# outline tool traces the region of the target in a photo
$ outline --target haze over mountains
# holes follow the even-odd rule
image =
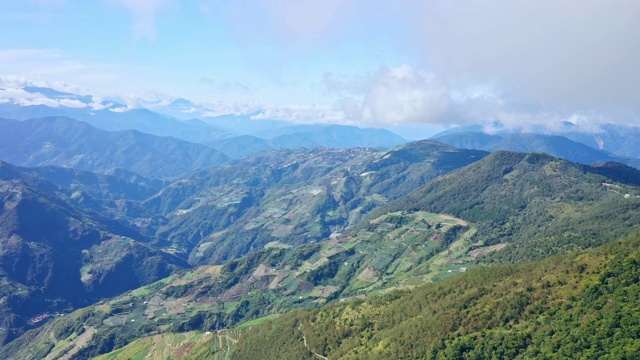
[[[196,109],[196,105],[185,99],[179,99],[168,105],[157,108],[165,113],[156,112],[145,108],[130,108],[116,101],[98,100],[89,95],[78,95],[40,87],[23,87],[15,92],[25,92],[33,96],[27,103],[18,97],[4,99],[0,104],[0,118],[23,120],[46,117],[66,117],[85,122],[99,129],[110,131],[133,130],[164,137],[169,136],[187,141],[206,144],[225,153],[228,157],[236,158],[274,148],[321,147],[333,147],[342,148],[359,147],[388,148],[407,142],[402,137],[382,129],[362,129],[354,126],[332,125],[306,125],[274,120],[252,120],[250,115],[226,115],[215,117],[205,117],[212,110],[205,108]],[[204,115],[199,120],[196,115]]]
[[[638,168],[640,155],[640,143],[636,140],[640,134],[640,128],[634,127],[628,127],[610,124],[601,126],[597,131],[589,132],[572,131],[572,125],[565,122],[565,128],[555,133],[540,128],[540,133],[528,133],[512,132],[505,130],[490,134],[481,131],[482,127],[476,126],[455,128],[433,136],[432,139],[457,147],[490,151],[503,150],[526,152],[542,152],[573,161],[586,164],[611,161],[622,162]]]
[[[640,353],[640,11],[640,1],[482,1],[254,0],[250,1],[106,0],[4,0],[0,14],[0,200],[0,360],[43,360],[424,359],[637,359]]]
[[[9,102],[0,103],[0,258],[0,344],[0,357],[11,359],[58,357],[85,359],[104,354],[109,358],[128,358],[138,353],[157,357],[176,356],[169,348],[188,346],[183,355],[196,358],[245,357],[256,352],[265,338],[277,345],[270,354],[273,358],[377,353],[371,326],[389,331],[411,323],[404,315],[381,326],[369,311],[380,305],[374,294],[394,312],[399,300],[413,304],[410,317],[419,316],[417,294],[434,297],[434,318],[448,312],[446,302],[462,307],[460,298],[439,298],[428,284],[438,282],[437,292],[450,293],[467,280],[448,281],[462,272],[485,274],[487,265],[536,261],[542,266],[555,273],[566,268],[544,262],[548,256],[561,255],[566,262],[584,251],[640,232],[640,176],[635,127],[603,126],[597,133],[481,133],[477,127],[452,129],[429,140],[409,142],[387,130],[325,124],[296,124],[275,120],[258,120],[244,114],[198,119],[188,117],[207,113],[184,98],[156,110],[124,108],[119,104],[44,88],[24,88],[26,92],[42,97],[40,106]],[[564,300],[565,284],[526,277],[519,266],[513,275],[482,276],[506,293],[501,281],[529,282]],[[454,346],[459,342],[478,344],[483,339],[428,333],[431,353],[467,354]],[[501,328],[515,319],[525,319],[541,298],[532,296],[518,309],[497,307],[503,323],[482,322],[484,329]],[[348,329],[326,338],[321,334],[333,325],[324,315],[352,311],[368,323],[345,322]],[[401,331],[385,354],[406,355],[406,334]],[[568,265],[569,271],[555,276],[581,279],[582,273]],[[299,326],[299,318],[318,317],[313,327]],[[172,345],[155,354],[157,341],[169,341]],[[583,255],[600,259],[600,251],[618,251],[616,246]],[[477,289],[486,304],[501,303]],[[526,346],[507,348],[522,352],[533,351]],[[635,237],[624,248],[636,248]],[[464,297],[476,290],[464,286]],[[344,301],[349,311],[333,301]],[[468,311],[480,311],[470,302]],[[298,308],[317,309],[288,313]],[[603,268],[594,268],[591,278]]]
[[[215,115],[215,110],[181,98],[166,104],[150,102],[142,105],[147,107],[132,108],[116,100],[101,100],[89,95],[79,95],[44,87],[26,86],[12,91],[29,94],[28,101],[17,95],[3,100],[0,104],[0,117],[7,119],[25,120],[52,116],[74,118],[106,131],[136,130],[153,135],[175,137],[186,141],[204,144],[223,153],[226,157],[236,159],[276,148],[320,147],[343,148],[361,147],[374,148],[389,148],[408,141],[385,129],[364,129],[353,126],[326,124],[297,124],[286,121],[264,119],[260,111],[244,114]],[[447,130],[430,138],[456,147],[489,151],[506,150],[529,152],[543,152],[569,160],[586,164],[611,161],[622,162],[635,167],[640,166],[640,146],[637,139],[640,135],[640,128],[636,127],[608,124],[590,127],[588,131],[567,121],[554,130],[540,126],[528,132],[510,131],[497,121],[492,124],[491,135],[483,131],[483,126],[466,126]],[[20,166],[29,164],[17,161]]]

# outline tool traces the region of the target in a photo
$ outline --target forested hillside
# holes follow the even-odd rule
[[[450,280],[424,286],[409,292],[399,291],[365,300],[354,300],[333,304],[319,310],[297,310],[249,330],[239,341],[232,359],[253,359],[259,352],[261,359],[312,359],[319,355],[330,358],[353,359],[388,359],[409,358],[442,359],[462,358],[475,359],[502,358],[570,358],[574,359],[633,358],[640,350],[640,320],[637,315],[640,310],[640,236],[636,235],[587,252],[553,257],[546,260],[517,265],[503,265],[477,268]]]
[[[542,154],[526,154],[501,151],[469,166],[439,178],[399,200],[376,210],[376,214],[399,210],[425,211],[450,214],[475,224],[479,228],[475,239],[485,245],[514,244],[493,255],[492,260],[513,262],[544,257],[554,254],[596,246],[640,230],[640,194],[637,187],[640,171],[622,165],[606,164],[596,166],[580,165]],[[620,221],[619,226],[611,226],[611,219]]]
[[[640,203],[637,170],[621,165],[582,166],[546,155],[498,152],[436,179],[398,199],[375,209],[356,226],[341,234],[336,234],[318,243],[297,245],[274,240],[247,255],[219,266],[204,266],[168,278],[58,319],[21,337],[4,349],[7,356],[45,351],[67,344],[66,353],[77,353],[77,358],[97,355],[118,349],[137,338],[169,332],[212,331],[237,326],[245,322],[287,312],[293,309],[319,307],[338,299],[379,297],[395,290],[408,290],[429,282],[439,282],[465,272],[513,272],[508,265],[484,271],[487,262],[521,262],[596,246],[638,231],[638,208]],[[376,172],[383,180],[385,172],[395,167],[408,169],[420,159],[433,159],[422,155],[413,160],[400,147],[362,166]],[[291,173],[274,179],[306,178],[317,171],[333,172],[314,163],[296,165]],[[182,188],[191,191],[200,189],[196,182],[186,182],[170,191]],[[82,329],[76,328],[78,318],[90,325]],[[81,333],[87,334],[81,343],[74,339]]]

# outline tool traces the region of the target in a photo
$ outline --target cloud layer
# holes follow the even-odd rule
[[[452,2],[444,0],[424,1],[371,1],[349,0],[311,6],[305,11],[285,0],[251,2],[257,7],[265,10],[260,25],[280,43],[314,42],[323,36],[337,43],[357,30],[374,37],[375,27],[402,30],[394,34],[407,52],[420,54],[419,60],[410,67],[394,64],[369,79],[366,89],[360,89],[360,96],[340,97],[339,106],[348,117],[375,123],[421,122],[447,123],[473,120],[468,117],[478,116],[489,121],[500,119],[513,124],[581,118],[590,118],[594,121],[634,122],[640,112],[640,23],[640,2],[625,0],[610,1],[590,0],[544,0],[521,2],[506,0],[485,1],[467,0]],[[347,87],[359,87],[352,79],[341,84],[343,93]],[[332,91],[334,77],[323,80],[327,88]],[[465,101],[455,101],[456,94],[467,94]],[[366,18],[375,19],[376,24],[362,24]],[[469,96],[477,88],[484,88],[485,92]],[[247,19],[231,11],[239,19]]]

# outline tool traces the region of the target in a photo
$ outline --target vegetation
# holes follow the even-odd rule
[[[0,159],[22,166],[62,166],[91,171],[102,172],[117,168],[121,168],[157,179],[175,178],[197,169],[219,165],[227,161],[227,157],[218,151],[200,144],[196,144],[170,137],[161,137],[132,130],[122,130],[115,133],[98,129],[86,123],[64,117],[50,117],[22,121],[1,119],[0,124]]]
[[[640,236],[636,235],[622,241],[618,241],[587,252],[552,257],[542,261],[517,265],[496,265],[478,268],[446,281],[426,285],[409,292],[399,291],[367,299],[336,303],[317,310],[298,310],[267,322],[250,330],[241,338],[232,357],[236,359],[252,359],[258,351],[263,359],[314,358],[313,352],[332,358],[357,359],[421,358],[429,359],[540,358],[633,358],[640,350],[640,320],[637,316],[640,306]]]
[[[514,243],[503,250],[492,255],[491,260],[500,262],[542,258],[550,255],[593,247],[635,232],[640,231],[640,225],[637,221],[640,215],[640,192],[636,186],[640,172],[628,167],[623,173],[617,166],[611,166],[612,171],[607,171],[608,166],[583,166],[542,154],[527,154],[507,152],[497,152],[480,161],[450,174],[440,177],[409,195],[376,210],[376,214],[399,210],[422,210],[439,213],[451,214],[474,224],[478,229],[476,240],[485,245]],[[618,225],[612,225],[613,218]]]
[[[159,244],[169,244],[187,255],[192,264],[222,263],[260,249],[265,245],[275,241],[291,245],[296,245],[324,240],[333,233],[344,233],[359,223],[363,217],[379,206],[403,196],[436,177],[481,159],[488,154],[481,151],[461,150],[430,141],[421,141],[400,146],[384,153],[361,149],[321,149],[276,150],[236,162],[230,165],[196,173],[184,181],[176,182],[145,202],[144,206],[150,214],[162,214],[168,222],[156,231]]]
[[[415,142],[384,152],[359,149],[278,150],[190,175],[141,202],[148,179],[121,172],[114,178],[60,170],[34,171],[0,163],[0,190],[5,211],[0,214],[2,245],[0,309],[5,346],[0,348],[1,358],[59,357],[86,358],[116,351],[141,338],[116,356],[183,356],[198,348],[201,356],[228,355],[233,346],[212,346],[201,338],[208,332],[221,343],[218,330],[232,328],[262,332],[279,331],[288,338],[271,340],[277,345],[268,351],[275,357],[286,347],[301,356],[391,357],[400,356],[437,357],[474,356],[472,349],[495,349],[495,341],[507,344],[496,356],[531,356],[529,345],[541,324],[522,318],[531,304],[562,298],[543,306],[567,303],[572,267],[555,268],[577,254],[531,265],[511,265],[527,260],[581,251],[640,231],[640,172],[617,164],[582,166],[541,154],[493,153],[457,150],[434,142]],[[386,343],[384,336],[394,333],[412,338],[411,326],[426,326],[421,322],[438,324],[440,330],[426,330],[424,347],[430,351],[412,350],[408,340]],[[525,273],[539,274],[538,265],[550,273],[565,271],[562,280],[525,278]],[[571,312],[563,308],[557,312],[535,313],[561,323],[560,313]],[[509,332],[525,321],[532,326],[513,338]],[[587,260],[584,276],[603,270]],[[572,291],[595,280],[586,276]],[[608,267],[610,258],[590,254]],[[130,190],[117,192],[119,185],[110,184],[131,184]],[[463,280],[442,281],[464,272]],[[412,294],[421,294],[427,302],[419,303]],[[439,304],[426,315],[427,303]],[[429,282],[439,284],[407,292]],[[154,353],[159,343],[172,345]],[[487,263],[504,264],[486,270]],[[398,304],[397,313],[384,313]],[[204,265],[191,269],[187,262]],[[584,293],[570,292],[579,300]],[[478,282],[496,285],[478,287]],[[486,314],[508,314],[495,318]]]

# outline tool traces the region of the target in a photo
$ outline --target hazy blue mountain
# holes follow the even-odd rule
[[[614,154],[621,157],[640,159],[640,127],[624,126],[609,124],[601,126],[601,130],[592,134],[588,134],[577,132],[568,132],[563,135],[572,140],[582,143],[591,147],[603,150]]]
[[[541,126],[528,129],[526,133],[553,136],[562,136],[574,141],[588,146],[596,150],[600,150],[622,159],[640,159],[640,141],[636,140],[640,137],[640,127],[615,124],[604,124],[589,131],[587,131],[572,123],[565,120],[560,127],[552,130]],[[467,133],[483,133],[484,129],[483,125],[471,125],[452,128],[432,136],[431,139],[442,139],[442,142],[453,144],[456,143],[463,145],[464,141],[455,137]],[[518,134],[524,134],[522,130],[507,129],[498,122],[495,122],[492,127],[494,128],[492,134],[500,136],[504,138]],[[635,163],[632,161],[627,161],[627,163]],[[471,135],[464,135],[463,138]]]
[[[514,134],[502,136],[492,135],[480,132],[460,132],[433,138],[438,141],[461,148],[478,149],[489,151],[507,150],[521,152],[534,152],[545,153],[575,162],[585,164],[591,164],[599,162],[606,162],[615,161],[625,163],[633,166],[637,165],[637,161],[614,155],[614,154],[588,146],[583,143],[573,141],[563,136],[526,133]]]
[[[490,151],[505,150],[521,152],[536,152],[545,153],[575,162],[585,164],[610,161],[620,161],[620,159],[611,154],[593,148],[566,138],[562,136],[531,134],[513,134],[498,141],[487,145],[484,150]]]
[[[339,125],[309,124],[311,125],[297,125],[262,131],[255,134],[255,136],[268,139],[271,146],[276,147],[296,148],[297,147],[321,147],[344,148],[358,147],[379,148],[390,148],[407,142],[407,140],[387,130],[381,129],[361,128],[353,126]]]
[[[249,135],[241,135],[239,136],[207,142],[204,143],[204,144],[217,150],[229,157],[237,159],[242,158],[261,152],[273,149],[269,144],[268,140]]]
[[[287,121],[266,119],[255,120],[251,118],[261,113],[259,111],[246,114],[230,114],[211,117],[206,117],[202,118],[203,121],[209,124],[232,130],[234,133],[241,135],[252,135],[260,137],[262,136],[255,135],[262,131],[291,126],[293,124]]]
[[[83,122],[63,117],[51,117],[23,121],[0,119],[0,159],[22,166],[44,166],[48,165],[61,166],[93,171],[107,171],[116,168],[123,168],[156,179],[175,177],[193,170],[221,164],[226,161],[227,157],[215,150],[200,144],[196,144],[169,137],[160,137],[131,130],[112,132],[101,130]]]
[[[39,93],[45,95],[47,98],[60,100],[64,99],[71,100],[76,100],[81,102],[85,104],[89,104],[93,101],[92,96],[88,95],[81,95],[63,92],[49,88],[32,86],[27,86],[22,89],[30,93]]]
[[[233,158],[242,158],[260,152],[275,148],[289,148],[287,149],[324,147],[331,148],[350,148],[357,147],[387,149],[407,142],[407,140],[387,130],[362,128],[351,126],[314,124],[316,125],[296,125],[272,128],[257,132],[254,136],[246,135],[211,141],[204,143],[218,150]],[[263,120],[246,120],[256,122]]]
[[[126,130],[132,129],[159,136],[171,136],[193,142],[203,142],[233,136],[233,135],[221,129],[202,123],[183,122],[161,114],[145,109],[134,109],[122,112],[114,112],[111,108],[99,110],[93,110],[89,108],[70,108],[62,106],[54,108],[43,105],[31,106],[21,106],[13,104],[5,103],[0,105],[0,117],[22,120],[44,117],[68,117],[84,121],[98,128],[109,131]]]
[[[470,125],[453,127],[438,133],[437,133],[429,138],[433,140],[438,138],[450,135],[465,133],[482,133],[485,126],[476,124],[477,125]]]
[[[458,148],[473,149],[485,149],[489,146],[503,139],[503,137],[496,135],[492,135],[480,132],[461,132],[463,131],[446,134],[439,134],[442,136],[436,136],[432,137],[432,140],[444,143]]]

